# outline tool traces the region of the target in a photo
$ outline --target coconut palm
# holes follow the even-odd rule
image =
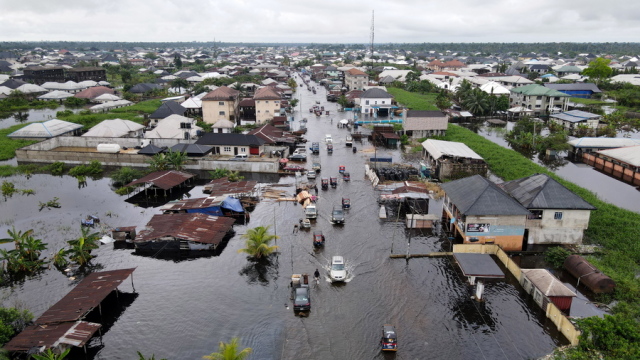
[[[183,170],[184,166],[184,164],[187,160],[187,154],[186,152],[172,151],[170,149],[167,155],[168,162],[171,167],[172,168],[179,171]]]
[[[251,229],[249,229],[246,234],[242,235],[245,240],[245,248],[237,250],[240,253],[245,253],[252,257],[259,259],[264,256],[267,256],[274,252],[278,247],[268,245],[271,241],[278,238],[277,236],[268,233],[270,226],[265,227],[261,226]]]
[[[490,104],[488,100],[488,94],[481,90],[476,88],[472,90],[462,99],[462,103],[465,108],[470,112],[475,115],[482,115],[488,111],[490,107]]]
[[[220,342],[218,352],[212,353],[210,355],[206,355],[201,358],[211,360],[241,360],[246,359],[251,352],[252,352],[252,348],[246,348],[240,351],[238,350],[239,346],[239,340],[237,337],[233,337],[229,343]]]

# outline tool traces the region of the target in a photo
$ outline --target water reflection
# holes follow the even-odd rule
[[[258,284],[266,287],[272,281],[277,281],[278,277],[277,267],[278,269],[278,259],[274,255],[266,258],[256,259],[247,258],[247,264],[238,272],[242,276],[246,276],[246,280],[248,284]]]

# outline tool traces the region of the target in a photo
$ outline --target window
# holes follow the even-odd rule
[[[266,104],[270,103],[268,102],[270,101],[265,101]]]
[[[219,115],[225,115],[225,111],[219,111]]]
[[[557,220],[562,220],[562,217],[563,213],[561,212],[555,212],[554,215],[554,219]]]
[[[278,101],[274,101],[274,103],[278,104],[280,102]]]
[[[539,104],[534,107],[539,108],[542,106]]]
[[[366,100],[365,105],[369,105],[369,100]]]
[[[222,149],[226,152],[231,152],[231,147],[228,147],[226,146]]]
[[[246,148],[242,147],[241,149],[240,147],[240,152],[242,153],[246,153]]]
[[[225,104],[225,102],[221,101],[219,103],[220,106],[224,106]]]

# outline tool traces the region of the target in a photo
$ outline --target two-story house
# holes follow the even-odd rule
[[[264,151],[264,145],[265,141],[261,138],[255,135],[240,134],[232,133],[206,133],[197,140],[195,144],[202,145],[208,145],[213,146],[213,154],[232,156],[243,154],[250,155],[261,155]]]
[[[388,116],[391,109],[395,107],[393,103],[393,96],[383,89],[377,88],[369,88],[361,94],[360,99],[361,112],[365,114],[383,116]]]
[[[527,217],[525,239],[528,244],[582,244],[584,232],[588,227],[591,212],[596,208],[555,180],[544,174],[535,174],[527,177],[507,182],[498,185],[531,212]]]
[[[215,124],[219,119],[224,119],[236,122],[236,110],[238,106],[240,93],[238,90],[232,89],[226,86],[222,86],[210,92],[201,99],[202,103],[203,121],[210,124]]]
[[[272,120],[275,116],[279,116],[281,105],[281,95],[270,86],[266,86],[256,90],[253,100],[255,101],[256,123],[258,124],[262,124]]]
[[[457,238],[461,238],[464,244],[497,244],[507,251],[517,251],[522,250],[525,237],[525,230],[527,219],[530,213],[527,209],[494,183],[480,175],[475,175],[446,183],[442,185],[445,195],[443,206],[443,218],[447,219],[443,226],[448,226],[451,233]]]
[[[531,84],[511,89],[510,102],[510,107],[522,107],[532,111],[534,116],[556,113],[566,111],[568,107],[570,96],[557,90],[551,89],[541,85],[535,84]]]
[[[351,68],[351,69],[344,71],[344,79],[345,87],[350,90],[363,90],[365,86],[368,86],[369,78],[368,74],[362,71],[355,68]]]

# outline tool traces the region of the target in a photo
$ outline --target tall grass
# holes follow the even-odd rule
[[[532,162],[517,152],[500,146],[465,128],[450,124],[445,139],[451,141],[463,142],[486,160],[492,172],[506,181],[517,179],[539,173],[546,174],[555,179],[598,209],[591,213],[589,229],[585,231],[585,242],[602,245],[605,250],[604,254],[598,257],[590,257],[590,261],[613,279],[618,284],[614,295],[616,299],[628,302],[640,313],[640,280],[636,276],[640,271],[640,214],[621,208],[601,200],[594,193],[561,178],[545,168]]]
[[[27,146],[37,142],[38,141],[32,140],[12,139],[7,137],[7,135],[24,127],[30,124],[18,124],[4,129],[0,129],[0,161],[10,159],[15,157],[15,150],[25,146]]]
[[[412,110],[439,110],[435,105],[435,99],[438,95],[434,93],[422,94],[413,93],[405,90],[391,87],[387,89],[387,92],[394,96],[395,99],[398,103],[403,105]]]

